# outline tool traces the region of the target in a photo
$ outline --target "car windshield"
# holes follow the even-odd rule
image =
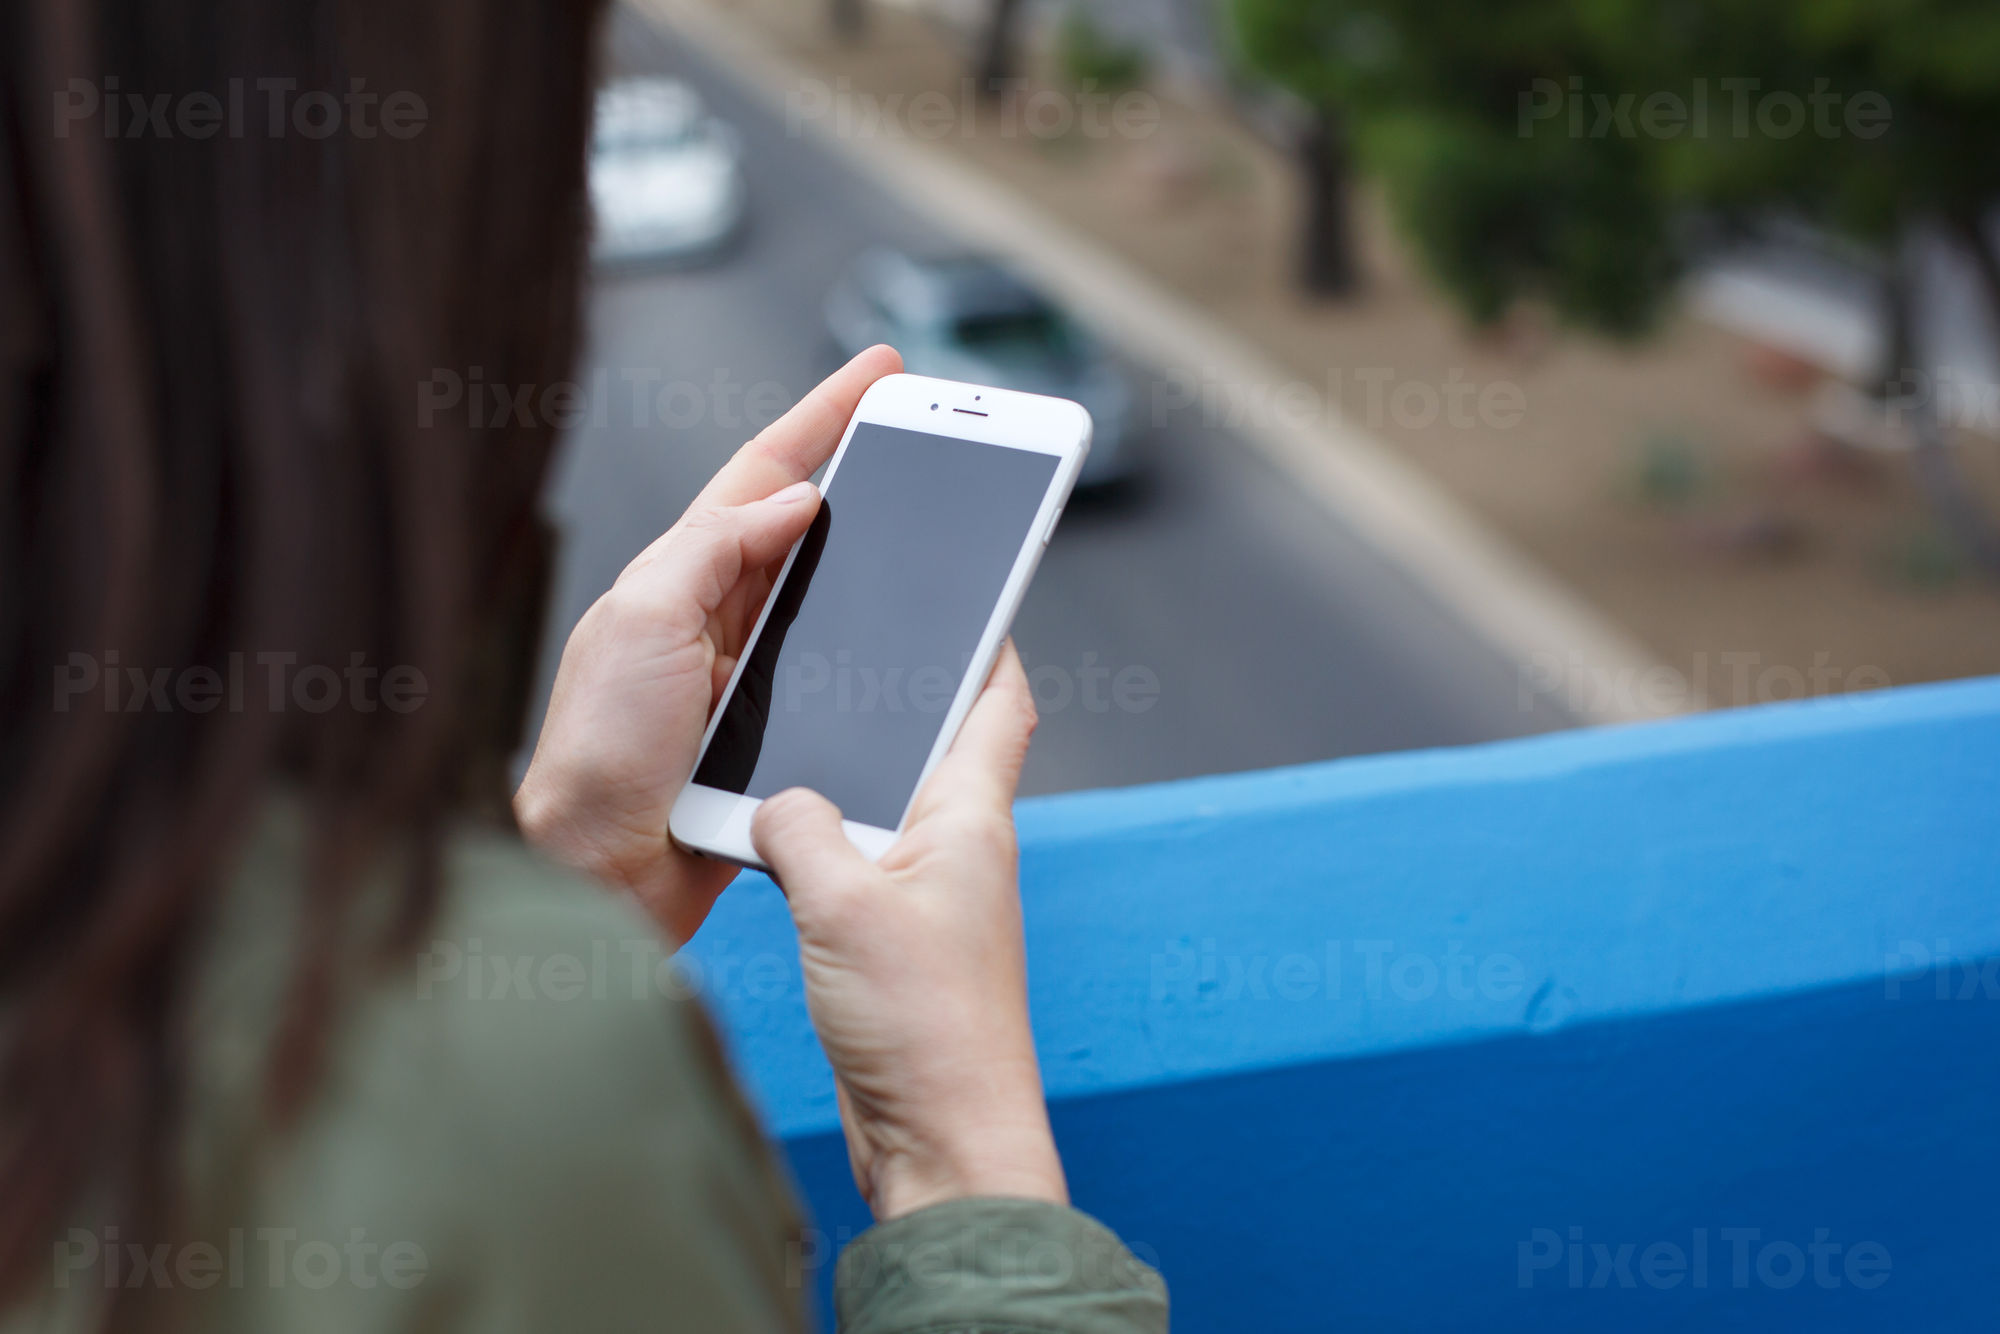
[[[596,152],[651,151],[679,148],[692,142],[698,135],[702,125],[697,103],[686,91],[670,85],[648,85],[644,83],[611,87],[599,95],[593,129],[593,146]]]
[[[1072,360],[1079,351],[1076,335],[1066,319],[1052,307],[1035,307],[962,316],[952,324],[953,339],[968,351],[1002,359],[1046,358],[1065,361]]]
[[[698,125],[692,121],[674,122],[669,121],[641,126],[621,125],[615,131],[594,135],[593,148],[599,153],[647,152],[663,151],[686,147],[697,139]]]

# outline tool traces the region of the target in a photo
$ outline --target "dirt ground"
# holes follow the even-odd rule
[[[1006,181],[1245,335],[1393,447],[1705,690],[1710,705],[2000,672],[2000,592],[1957,558],[1925,508],[1904,455],[1849,455],[1814,446],[1807,418],[1812,376],[1802,367],[1681,312],[1640,345],[1620,345],[1523,316],[1500,333],[1470,331],[1411,265],[1374,198],[1361,200],[1366,290],[1343,303],[1305,301],[1294,285],[1295,192],[1289,164],[1199,89],[1156,80],[1126,106],[1126,132],[1102,132],[1119,104],[1096,102],[1090,127],[1078,98],[1061,95],[1044,59],[1006,111],[971,114],[963,41],[932,19],[876,5],[865,38],[848,46],[827,39],[826,6],[767,0],[715,0],[829,85],[854,133],[905,133],[950,150]],[[2000,512],[2000,442],[1967,436],[1957,450],[1992,512]],[[1172,387],[1226,423],[1232,412],[1281,410],[1187,376]]]

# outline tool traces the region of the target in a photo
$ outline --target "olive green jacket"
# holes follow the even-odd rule
[[[678,983],[651,924],[628,902],[537,861],[515,838],[464,832],[449,848],[446,897],[417,956],[384,967],[354,948],[325,1060],[304,1115],[281,1134],[262,1115],[265,1059],[291,964],[301,858],[296,820],[283,808],[256,834],[217,932],[195,1006],[187,1143],[189,1215],[172,1244],[136,1255],[110,1224],[83,1222],[55,1241],[46,1300],[0,1318],[0,1330],[84,1328],[108,1284],[138,1290],[150,1328],[267,1334],[742,1332],[804,1330],[825,1247],[806,1241],[788,1181],[729,1074],[705,1014]],[[846,1247],[834,1275],[839,1328],[849,1334],[934,1331],[1067,1331],[1120,1334],[1167,1329],[1165,1286],[1105,1228],[1077,1211],[1029,1201],[985,1199],[950,1202],[875,1227]]]

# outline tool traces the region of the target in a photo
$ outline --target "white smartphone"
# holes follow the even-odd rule
[[[817,790],[841,809],[849,840],[873,860],[893,844],[920,784],[942,758],[983,685],[1088,452],[1092,424],[1086,409],[1068,400],[898,373],[868,388],[823,476],[821,506],[807,534],[788,556],[705,734],[693,776],[670,814],[670,834],[682,848],[764,870],[750,840],[751,819],[762,800],[795,785]]]

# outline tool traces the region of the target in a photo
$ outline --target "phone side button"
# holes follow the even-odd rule
[[[1053,536],[1054,531],[1061,518],[1063,511],[1063,507],[1059,506],[1050,519],[1041,541],[1042,546],[1046,548]]]

